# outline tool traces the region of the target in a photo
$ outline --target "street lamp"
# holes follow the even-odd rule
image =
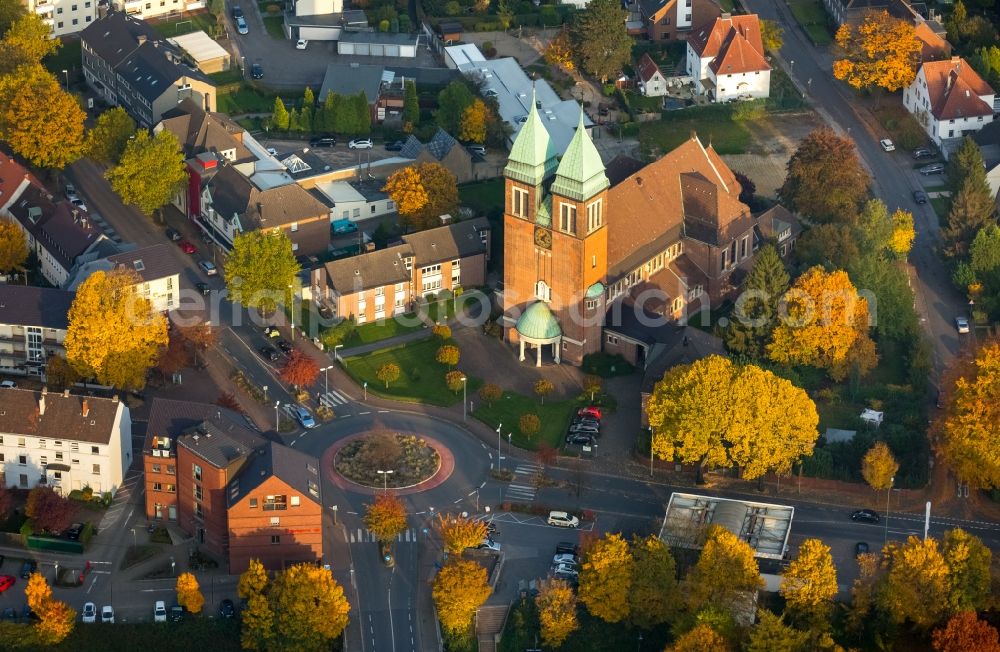
[[[890,478],[890,485],[887,491],[886,512],[885,522],[884,545],[887,543],[888,519],[889,517],[889,504],[891,492],[894,484],[894,476]]]
[[[790,77],[793,76],[794,70],[794,60],[790,60],[790,71],[789,75]]]
[[[275,401],[275,412],[276,432],[280,432],[279,411],[280,401]]]
[[[334,367],[332,365],[320,369],[320,371],[324,372],[324,390],[325,394],[329,394],[328,383],[328,370]]]
[[[367,401],[367,386],[368,384],[366,380],[364,383],[363,381],[364,396],[364,400]]]
[[[137,547],[136,534],[136,530],[133,526],[132,530],[133,538],[133,548]]]
[[[463,422],[467,421],[467,378],[462,375],[461,380],[463,384]]]
[[[62,71],[65,77],[67,92],[69,89],[69,84],[68,71],[67,69],[63,69]]]
[[[294,289],[292,284],[287,284],[290,291],[290,304],[291,332],[291,338],[293,342],[295,339],[295,324],[294,320],[295,302],[295,298]]]
[[[387,494],[387,482],[388,476],[395,472],[392,470],[377,470],[378,474],[383,476],[384,484],[384,490]]]
[[[498,435],[498,471],[502,469],[502,461],[503,457],[501,451],[501,431],[502,423],[499,423],[496,431]]]

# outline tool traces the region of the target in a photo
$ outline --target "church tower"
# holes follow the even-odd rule
[[[542,347],[552,345],[552,360],[580,364],[584,354],[599,351],[604,309],[604,288],[602,284],[607,272],[607,233],[605,223],[608,181],[598,152],[585,128],[582,111],[576,132],[559,162],[548,133],[533,103],[528,119],[514,143],[505,172],[504,255],[504,329],[507,340],[520,346],[520,360],[525,360],[528,352],[534,350],[535,363],[540,365]]]

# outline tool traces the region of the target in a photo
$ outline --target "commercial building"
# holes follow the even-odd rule
[[[795,507],[742,500],[738,500],[674,492],[670,496],[659,537],[667,546],[700,549],[707,529],[711,525],[721,526],[749,545],[757,558],[779,560],[783,558],[787,548]]]

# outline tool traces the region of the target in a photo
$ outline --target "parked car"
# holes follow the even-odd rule
[[[167,622],[167,613],[164,601],[156,601],[154,605],[154,622]]]
[[[917,190],[913,192],[913,198],[916,204],[927,204],[928,200],[927,194],[921,190]]]
[[[280,356],[277,351],[273,348],[269,346],[263,346],[259,348],[259,352],[262,357],[267,360],[274,362],[278,361]]]
[[[16,578],[11,575],[0,575],[0,593],[4,592],[12,587],[16,582]]]
[[[495,552],[499,552],[501,548],[501,544],[495,541],[491,537],[474,547],[475,549],[484,550],[490,550]]]
[[[357,231],[358,229],[354,223],[347,219],[340,219],[332,222],[331,226],[334,234],[339,235],[352,233]]]
[[[364,138],[360,139],[354,139],[349,142],[349,149],[372,149],[374,145],[371,138]]]
[[[78,197],[74,197],[69,200],[72,205],[76,208],[83,211],[88,212],[88,209],[83,200]]]
[[[104,623],[113,624],[115,621],[114,611],[113,607],[109,605],[102,606],[101,615],[101,622]]]
[[[24,604],[22,608],[21,617],[24,622],[28,623],[28,622],[40,620],[40,618],[31,608],[28,604]]]
[[[309,142],[310,147],[318,148],[319,147],[334,147],[337,141],[335,137],[328,136],[324,137],[319,137],[311,139]]]
[[[76,189],[74,184],[70,183],[66,183],[64,193],[66,199],[71,199],[78,196]]]
[[[276,344],[277,348],[283,353],[289,356],[294,348],[293,345],[286,340],[280,339]]]
[[[243,11],[240,6],[234,6],[231,11],[233,19],[236,19],[244,17]]]
[[[568,432],[571,434],[589,434],[595,436],[599,436],[600,431],[599,428],[600,427],[582,424],[574,424],[569,427]]]
[[[942,174],[944,171],[945,167],[943,163],[933,163],[920,167],[918,171],[923,175]]]
[[[934,152],[928,148],[918,148],[913,151],[913,158],[919,160],[919,159],[932,158],[935,156]]]
[[[466,148],[472,154],[485,157],[486,155],[486,150],[485,146],[481,145],[467,145]]]
[[[593,435],[586,433],[571,433],[566,436],[565,440],[567,444],[571,444],[592,446],[595,442]]]
[[[6,620],[15,621],[17,620],[17,611],[12,607],[5,607],[2,614],[2,619]]]
[[[186,254],[192,255],[197,253],[197,248],[191,243],[185,239],[177,243],[180,249]]]
[[[276,157],[278,154],[278,150],[273,147],[269,147],[265,149],[269,155],[274,156]]]
[[[547,523],[552,526],[576,528],[579,526],[579,519],[563,511],[551,511],[547,518]]]
[[[170,622],[179,622],[183,621],[185,616],[185,612],[183,607],[177,604],[171,606],[168,613],[168,617]]]
[[[10,380],[4,380],[0,382],[0,389],[10,389],[17,388],[17,382]]]
[[[218,270],[214,263],[210,261],[204,260],[200,260],[198,264],[201,268],[208,276],[212,276],[216,275]]]
[[[596,419],[590,417],[582,416],[577,416],[572,419],[571,425],[587,425],[600,428],[600,421]]]
[[[250,73],[252,80],[261,80],[264,76],[263,66],[259,63],[253,63],[251,67]]]
[[[490,88],[483,91],[483,95],[486,97],[494,97],[494,98],[498,97],[499,93],[494,89]]]
[[[384,147],[385,147],[386,151],[390,151],[394,152],[401,151],[405,143],[401,140],[398,140],[391,143],[387,143]]]
[[[78,541],[81,535],[84,525],[81,523],[73,523],[66,531],[64,535],[68,540]]]
[[[955,322],[956,328],[958,333],[962,334],[966,334],[970,332],[970,327],[968,319],[960,316],[955,318]]]
[[[308,45],[309,40],[303,39],[298,39],[296,43],[296,49],[301,50],[306,50]]]
[[[567,553],[563,553],[554,555],[553,560],[553,565],[564,564],[576,565],[578,562],[576,555]]]
[[[578,577],[579,573],[574,565],[562,564],[552,566],[552,574],[557,577],[564,578],[575,579]]]
[[[96,605],[92,602],[88,602],[84,604],[82,615],[82,623],[95,623],[97,614]]]
[[[244,17],[242,15],[236,18],[236,22],[237,30],[240,35],[247,35],[249,32],[248,25]]]
[[[579,550],[579,546],[570,542],[558,542],[555,550],[556,554],[571,554],[574,556],[578,556]]]
[[[869,544],[866,542],[857,542],[855,545],[855,556],[858,557],[869,552]]]
[[[20,574],[22,579],[29,579],[31,575],[37,570],[38,565],[37,561],[33,560],[28,560],[23,563]]]
[[[170,240],[174,242],[180,241],[182,238],[181,234],[176,230],[169,227],[165,229],[165,234],[168,238]]]
[[[270,326],[266,326],[264,329],[264,333],[267,337],[272,338],[277,338],[281,337],[280,331],[276,327]]]
[[[600,408],[593,406],[589,406],[578,409],[577,416],[589,416],[596,419],[600,420],[602,417],[602,413]]]
[[[235,617],[235,605],[231,599],[225,599],[220,603],[219,610],[219,614],[221,618],[225,618],[227,619]]]
[[[880,140],[880,144],[884,151],[889,152],[895,151],[895,146],[891,139],[884,138]]]
[[[851,515],[851,519],[856,522],[860,522],[874,524],[878,524],[880,521],[880,517],[878,513],[870,509],[855,510]]]
[[[309,429],[315,428],[317,424],[309,410],[304,407],[295,404],[292,409],[296,418],[302,427]]]
[[[208,283],[202,282],[196,282],[195,285],[196,289],[203,295],[206,295],[210,293],[211,289]]]

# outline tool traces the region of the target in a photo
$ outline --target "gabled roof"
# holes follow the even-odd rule
[[[318,459],[294,449],[274,442],[267,442],[264,446],[258,449],[250,456],[247,464],[241,470],[235,480],[231,481],[227,489],[228,506],[232,507],[269,478],[275,477],[300,493],[301,497],[318,504],[322,504],[322,494]]]
[[[403,146],[399,152],[399,156],[406,158],[415,159],[425,150],[438,161],[444,159],[454,147],[458,146],[462,149],[457,140],[450,134],[442,128],[439,127],[432,138],[425,144],[421,143],[417,137],[411,134],[404,143]]]
[[[230,165],[223,165],[222,169],[211,179],[210,186],[213,209],[226,219],[238,214],[244,228],[274,228],[326,214],[330,211],[325,205],[298,184],[293,183],[266,189],[260,189]]]
[[[936,119],[941,120],[992,115],[993,107],[982,100],[981,96],[991,96],[995,92],[962,57],[953,57],[949,60],[924,62],[921,66],[927,85],[927,91],[932,114]]]
[[[158,398],[153,399],[147,423],[144,451],[153,449],[153,438],[165,438],[173,442],[183,433],[204,422],[210,422],[217,428],[227,432],[236,429],[247,430],[248,424],[246,417],[230,409],[213,404]]]
[[[915,26],[915,34],[922,44],[922,48],[920,56],[922,61],[934,61],[950,59],[952,50],[951,45],[948,41],[936,32],[927,21],[922,20]]]
[[[28,184],[33,184],[39,187],[43,185],[27,169],[19,163],[4,149],[0,149],[0,209],[9,204],[21,194]]]
[[[731,16],[724,13],[710,25],[704,26],[696,31],[688,41],[700,58],[712,58],[711,69],[718,74],[736,74],[755,71],[769,70],[762,43],[760,23],[756,14]]]
[[[666,337],[658,338],[658,346],[654,357],[648,360],[641,386],[641,393],[651,393],[666,371],[680,364],[690,364],[711,355],[725,356],[725,348],[721,339],[697,328],[689,326],[667,326],[662,332]]]
[[[402,239],[410,247],[417,266],[423,266],[470,256],[487,252],[481,233],[490,229],[489,220],[484,217],[465,220],[448,225],[405,235]]]
[[[49,329],[64,330],[68,329],[68,313],[76,293],[63,290],[5,283],[0,285],[0,324],[39,327]]]
[[[383,65],[376,65],[352,63],[335,63],[328,64],[320,91],[316,98],[320,105],[324,102],[329,91],[339,95],[356,95],[363,90],[366,94],[368,102],[372,104],[377,101],[383,80],[385,69]]]
[[[143,282],[149,282],[179,274],[181,270],[175,254],[176,248],[166,242],[118,254],[108,257],[108,261],[116,268],[122,268],[136,273]]]
[[[123,407],[117,397],[112,399],[20,389],[4,389],[2,405],[0,405],[0,432],[12,435],[47,437],[98,444],[108,444],[113,436],[117,436],[116,429],[119,412]],[[44,410],[41,400],[44,396]]]
[[[644,163],[625,154],[620,154],[605,165],[605,173],[611,185],[615,185],[619,183],[644,167]]]
[[[175,135],[181,145],[185,158],[190,158],[205,152],[219,153],[229,150],[235,150],[235,161],[254,158],[252,153],[243,144],[242,140],[244,129],[223,114],[206,112],[200,105],[189,98],[185,98],[178,106],[164,113],[160,125]]]
[[[592,197],[610,185],[605,173],[602,160],[586,128],[583,118],[584,113],[581,106],[579,122],[573,137],[564,153],[556,171],[556,176],[550,190],[552,193],[580,201]]]
[[[639,0],[640,9],[644,17],[650,19],[657,15],[657,13],[675,4],[677,0]]]
[[[32,185],[26,188],[17,200],[8,210],[61,267],[69,272],[78,257],[86,252],[97,242],[105,238],[104,233],[90,221],[86,212],[77,210],[65,201],[54,202],[52,196],[43,188]]]
[[[412,275],[406,268],[404,259],[413,255],[409,245],[403,244],[387,248],[324,263],[328,286],[341,295],[347,295],[374,288],[399,283],[408,283]]]
[[[648,53],[644,53],[637,63],[636,70],[638,76],[643,82],[647,83],[652,79],[654,75],[658,73],[662,74],[656,62],[650,57]]]

